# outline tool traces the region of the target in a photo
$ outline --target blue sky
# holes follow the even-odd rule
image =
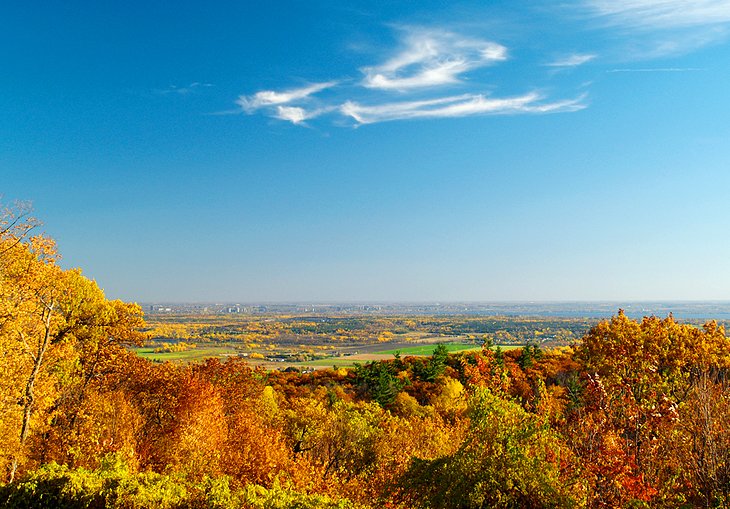
[[[217,4],[185,2],[5,2],[0,9],[0,189],[5,203],[29,199],[48,233],[57,240],[66,266],[79,266],[114,298],[142,301],[353,301],[730,299],[730,204],[730,0],[569,0],[565,2],[223,2]]]

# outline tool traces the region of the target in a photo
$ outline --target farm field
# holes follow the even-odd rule
[[[437,344],[443,344],[450,353],[482,350],[481,345],[459,341],[454,341],[450,338],[429,338],[411,342],[367,343],[346,346],[335,351],[325,349],[305,360],[297,360],[297,356],[302,355],[302,351],[311,352],[311,348],[289,349],[284,350],[271,345],[253,352],[246,345],[228,342],[223,344],[209,343],[192,344],[189,348],[179,351],[169,351],[156,345],[131,348],[137,355],[153,362],[194,363],[201,362],[209,358],[243,357],[251,366],[260,366],[266,369],[284,369],[288,367],[303,369],[310,367],[316,369],[338,367],[350,367],[367,362],[394,359],[398,353],[401,357],[412,356],[431,356]],[[499,345],[503,351],[519,348],[523,345]],[[176,341],[166,343],[175,346]]]
[[[392,349],[380,352],[383,354],[394,355],[399,354],[402,356],[412,355],[417,356],[431,355],[434,348],[434,344],[428,344],[426,345],[419,345],[409,346],[399,349]],[[455,352],[471,350],[481,350],[481,345],[457,343],[443,343],[444,345],[450,353]]]
[[[533,342],[547,348],[566,345],[578,339],[590,326],[591,320],[576,318],[502,316],[386,315],[341,313],[333,312],[316,316],[273,313],[265,314],[238,313],[234,314],[212,313],[151,314],[147,318],[147,339],[144,345],[132,349],[140,356],[153,362],[195,363],[211,358],[242,357],[251,365],[267,369],[349,367],[359,363],[393,358],[398,352],[402,356],[430,356],[437,344],[444,344],[451,353],[480,350],[485,342],[499,346],[506,351]]]
[[[239,352],[235,347],[228,345],[211,345],[192,348],[184,351],[174,352],[155,352],[155,347],[142,347],[133,349],[139,356],[154,362],[164,362],[168,361],[175,362],[200,362],[207,358],[211,358],[216,357],[221,358],[237,356]]]

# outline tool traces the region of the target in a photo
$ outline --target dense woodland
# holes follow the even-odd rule
[[[599,323],[573,346],[547,349],[534,345],[504,352],[487,344],[481,351],[452,355],[437,347],[432,357],[398,357],[391,361],[370,362],[352,369],[324,370],[306,374],[256,370],[237,358],[187,365],[150,363],[128,349],[145,341],[143,314],[139,306],[107,299],[97,285],[76,270],[62,270],[53,241],[34,233],[35,222],[18,209],[5,211],[0,220],[0,505],[7,507],[253,508],[722,507],[730,505],[730,391],[725,377],[730,363],[730,343],[723,328],[712,322],[700,328],[667,318],[630,319],[622,313]]]

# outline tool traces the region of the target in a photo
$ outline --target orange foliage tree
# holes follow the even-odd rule
[[[600,322],[585,336],[577,351],[577,358],[586,374],[586,387],[583,407],[576,412],[574,421],[579,447],[586,458],[591,457],[594,473],[597,499],[608,497],[612,500],[664,500],[669,504],[683,502],[685,487],[680,484],[685,466],[679,463],[678,452],[684,440],[680,433],[688,427],[682,421],[682,409],[696,390],[697,383],[709,374],[724,373],[730,365],[730,343],[722,328],[712,321],[701,329],[676,322],[671,315],[665,319],[646,317],[640,322],[632,320],[620,311],[613,319]]]

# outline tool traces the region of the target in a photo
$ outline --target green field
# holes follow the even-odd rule
[[[437,345],[435,344],[428,344],[391,350],[381,351],[375,353],[395,355],[397,352],[402,356],[412,355],[421,356],[421,355],[428,356],[432,355]],[[447,349],[451,353],[474,350],[481,350],[481,347],[473,344],[455,343],[442,343]],[[500,345],[500,348],[504,351],[523,347],[520,345]]]
[[[364,364],[367,361],[351,359],[353,357],[333,357],[329,358],[301,362],[294,364],[299,367],[323,367],[321,366],[338,368],[345,367],[354,367],[356,363]]]
[[[357,364],[363,364],[370,361],[359,358],[354,358],[350,356],[333,357],[297,363],[293,364],[300,368],[313,367],[331,367],[338,368],[342,367],[349,368],[353,367]],[[427,345],[420,345],[398,349],[373,352],[373,354],[382,355],[394,355],[399,352],[403,356],[431,356],[437,344],[429,344]],[[481,350],[481,347],[472,344],[455,343],[444,343],[448,351],[452,353]],[[499,345],[503,351],[522,348],[522,345]]]
[[[194,362],[201,361],[207,358],[229,356],[236,356],[239,352],[232,347],[224,345],[219,346],[209,346],[192,348],[181,352],[172,352],[166,353],[158,352],[154,352],[155,347],[147,347],[135,348],[134,350],[139,356],[149,360],[165,362],[165,361],[178,362]]]
[[[200,346],[180,352],[155,352],[155,347],[142,347],[133,349],[139,356],[152,361],[161,362],[167,361],[184,363],[199,362],[208,358],[236,356],[241,352],[231,344],[220,344],[222,345]],[[286,363],[286,365],[294,365],[300,367],[310,366],[315,367],[325,366],[330,367],[352,367],[357,363],[368,362],[348,356],[343,357],[332,357],[302,362]],[[401,356],[431,356],[437,344],[420,344],[396,349],[392,349],[373,352],[374,354],[387,355],[394,355],[399,352]],[[457,343],[442,343],[450,353],[480,350],[481,347],[473,344]],[[508,350],[522,347],[513,345],[501,346],[502,350]]]
[[[437,345],[438,344],[426,344],[424,345],[419,345],[397,349],[375,352],[381,354],[387,354],[394,355],[399,352],[401,356],[413,355],[420,356],[428,356],[432,355]],[[482,347],[474,344],[454,343],[441,343],[446,347],[449,352],[456,352],[468,350],[480,350]]]

